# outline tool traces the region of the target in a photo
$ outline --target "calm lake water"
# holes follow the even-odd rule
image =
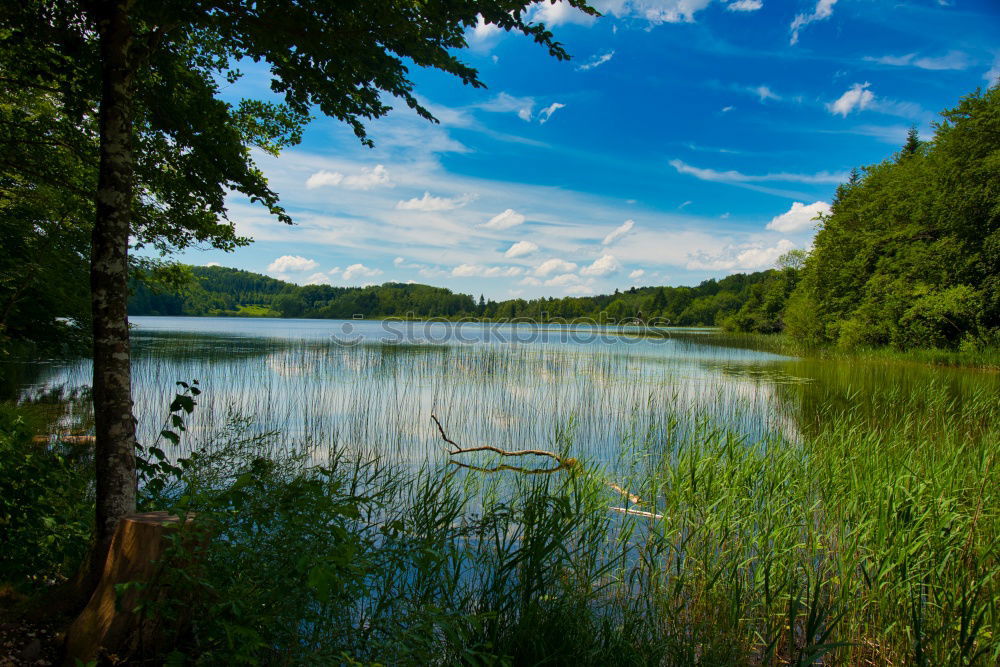
[[[438,414],[450,437],[464,445],[490,444],[507,449],[539,448],[564,451],[577,458],[611,464],[638,456],[656,443],[649,433],[692,428],[701,419],[740,434],[749,444],[778,434],[793,442],[823,418],[830,406],[864,411],[873,393],[925,391],[929,400],[961,401],[975,391],[1000,396],[998,374],[897,363],[800,359],[734,346],[733,339],[717,332],[686,329],[662,329],[657,336],[637,336],[632,332],[556,326],[233,318],[133,317],[133,387],[141,442],[152,442],[163,426],[176,381],[198,380],[203,391],[190,425],[186,447],[211,446],[225,425],[236,419],[252,420],[254,431],[279,431],[290,445],[308,444],[317,457],[332,449],[379,454],[415,464],[444,457],[444,447],[429,415]],[[90,361],[50,361],[19,368],[15,391],[25,398],[58,389],[65,392],[89,385]]]

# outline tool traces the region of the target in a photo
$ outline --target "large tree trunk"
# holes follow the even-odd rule
[[[131,32],[128,14],[130,0],[112,0],[96,3],[94,17],[97,23],[100,43],[102,87],[100,110],[100,160],[95,223],[92,236],[91,277],[93,328],[93,394],[96,435],[95,455],[96,473],[96,545],[91,557],[91,574],[99,577],[118,520],[136,509],[135,424],[132,412],[127,297],[128,248],[134,173],[132,146],[132,72],[130,60]]]

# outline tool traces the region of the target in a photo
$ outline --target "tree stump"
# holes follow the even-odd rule
[[[66,634],[66,664],[73,665],[77,659],[85,663],[95,659],[100,652],[124,656],[134,652],[141,646],[155,643],[155,630],[148,621],[132,611],[145,598],[142,588],[126,590],[117,601],[116,585],[131,582],[148,583],[156,577],[158,564],[168,544],[166,535],[180,526],[181,519],[166,512],[149,512],[130,515],[122,518],[117,525],[100,580],[87,605],[71,625]]]

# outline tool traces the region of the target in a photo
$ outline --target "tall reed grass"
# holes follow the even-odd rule
[[[133,372],[141,442],[148,445],[159,431],[175,380],[198,378],[205,391],[173,459],[199,452],[182,477],[144,500],[145,507],[196,511],[216,539],[177,543],[180,567],[169,569],[155,613],[170,619],[177,651],[206,663],[581,664],[730,665],[734,664],[989,665],[1000,662],[1000,470],[1000,383],[996,374],[839,359],[792,359],[740,348],[743,342],[698,336],[590,349],[548,345],[400,346],[182,336],[139,337]],[[569,470],[528,475],[507,471],[490,474],[450,464],[429,415],[439,415],[452,438],[464,445],[488,444],[507,449],[548,448],[579,461]],[[37,385],[86,383],[86,366],[62,368]],[[461,461],[488,469],[500,461],[478,454]],[[191,543],[204,552],[191,559]]]
[[[998,547],[1000,473],[996,464],[1000,406],[990,394],[959,401],[891,390],[869,398],[867,409],[830,409],[818,431],[792,440],[777,433],[753,440],[707,413],[667,411],[632,421],[615,461],[583,460],[569,471],[543,475],[487,475],[441,463],[412,468],[337,452],[319,469],[299,463],[261,464],[259,442],[231,457],[224,447],[193,468],[186,505],[223,526],[224,539],[212,541],[199,582],[213,592],[195,597],[197,624],[187,626],[190,650],[220,656],[255,645],[250,657],[266,662],[331,660],[409,664],[825,664],[990,665],[1000,660],[1000,567]],[[553,436],[553,448],[570,452],[579,433],[571,423]],[[254,487],[253,500],[236,500],[230,489]],[[249,644],[230,641],[236,629],[255,638]],[[307,482],[314,489],[304,497],[289,493]],[[220,614],[236,604],[244,611]]]

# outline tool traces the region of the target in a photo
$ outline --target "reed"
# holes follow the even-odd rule
[[[724,425],[714,414],[681,409],[633,416],[620,438],[616,460],[584,459],[568,471],[529,476],[507,472],[491,476],[433,461],[414,467],[338,451],[317,468],[308,466],[304,454],[280,476],[261,475],[256,514],[274,516],[262,508],[305,476],[336,491],[326,499],[306,499],[311,519],[343,527],[338,536],[317,536],[311,523],[259,522],[252,551],[242,547],[239,529],[218,551],[211,589],[226,602],[238,591],[243,604],[254,607],[244,584],[236,588],[229,573],[254,571],[261,591],[297,590],[285,616],[263,623],[241,620],[261,634],[259,659],[274,659],[277,648],[304,661],[334,654],[361,661],[440,664],[501,661],[523,664],[576,661],[586,664],[993,664],[1000,658],[998,532],[1000,474],[995,463],[1000,408],[990,395],[971,396],[960,402],[889,390],[865,410],[830,408],[817,432],[791,439],[779,433],[756,439]],[[289,577],[287,559],[268,557],[278,544],[322,562],[325,554],[340,564],[330,570],[337,599],[323,598],[315,576]],[[231,471],[201,489],[227,489],[245,473],[258,443],[234,457],[219,452],[210,468]],[[574,452],[581,424],[574,421],[552,436],[553,450]],[[226,520],[209,501],[190,506],[225,524]],[[896,415],[907,412],[920,417],[873,423],[871,414]],[[336,561],[345,544],[353,545],[349,560]],[[218,646],[205,628],[201,642]],[[483,453],[484,467],[495,461]]]

